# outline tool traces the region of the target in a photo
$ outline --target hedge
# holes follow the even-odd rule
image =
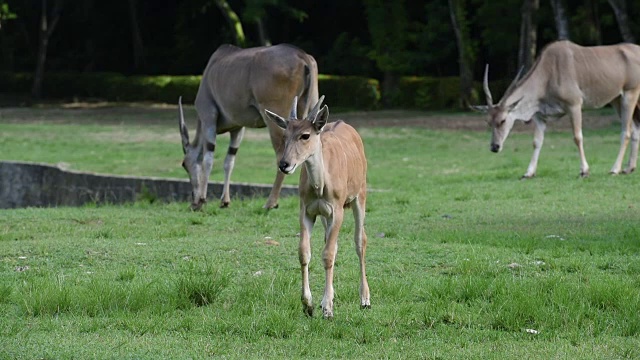
[[[50,98],[97,98],[113,101],[150,101],[176,103],[179,96],[183,96],[183,103],[193,103],[202,76],[127,76],[116,73],[47,73],[43,85],[44,94]],[[390,99],[389,104],[394,108],[429,110],[460,109],[459,92],[459,77],[417,77],[401,77],[396,91],[382,95]],[[326,96],[326,102],[330,107],[342,110],[372,110],[380,107],[381,94],[378,80],[369,78],[354,76],[337,76],[320,74],[319,79],[319,93]],[[13,93],[24,93],[30,91],[33,78],[30,73],[0,73],[0,92]],[[494,99],[498,100],[508,82],[499,80],[491,83]],[[474,104],[484,104],[484,97],[481,84],[477,82],[474,86],[473,100]]]
[[[179,96],[183,96],[183,102],[189,103],[194,101],[202,76],[126,76],[115,73],[47,73],[43,85],[43,92],[50,98],[99,98],[111,101],[154,101],[170,103],[176,103]],[[380,97],[378,80],[353,76],[341,76],[319,75],[319,90],[321,95],[325,95],[329,106],[352,109],[372,109],[377,107]],[[29,92],[34,77],[27,73],[0,73],[0,92],[17,93]]]
[[[441,78],[425,77],[402,77],[399,81],[398,86],[395,91],[389,94],[383,94],[387,99],[390,106],[399,108],[422,109],[438,110],[443,109],[449,109],[457,107],[460,99],[459,78],[455,77],[445,77]]]

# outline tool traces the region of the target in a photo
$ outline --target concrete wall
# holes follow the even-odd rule
[[[63,170],[58,167],[44,164],[0,161],[0,209],[31,207],[76,206],[91,203],[102,204],[106,203],[117,204],[144,199],[154,199],[167,202],[174,201],[191,201],[191,186],[188,180],[144,177],[114,176]],[[256,197],[267,197],[271,189],[271,185],[236,183],[232,183],[230,189],[232,201],[239,198]],[[212,203],[222,195],[222,183],[210,183],[208,189],[208,199]],[[297,195],[297,186],[283,186],[281,196]]]

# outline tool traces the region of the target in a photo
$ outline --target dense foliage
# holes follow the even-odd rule
[[[406,0],[383,6],[384,2],[356,0],[299,1],[285,0],[229,0],[228,4],[240,15],[248,47],[260,44],[256,18],[260,21],[271,43],[287,42],[296,44],[312,54],[319,60],[321,72],[326,74],[377,77],[389,66],[403,75],[436,76],[456,76],[458,72],[455,41],[446,0]],[[89,0],[78,2],[65,1],[59,23],[50,40],[46,68],[52,71],[100,71],[141,74],[199,74],[212,51],[220,44],[234,41],[233,35],[221,12],[212,0],[160,0],[102,1]],[[476,56],[474,71],[479,78],[485,62],[492,63],[495,76],[514,75],[517,59],[522,0],[464,0],[466,19],[471,36],[471,46]],[[3,18],[0,30],[0,71],[34,71],[42,0],[1,0],[15,16]],[[613,11],[606,0],[566,0],[566,6],[572,40],[581,44],[614,43],[622,41]],[[555,39],[556,33],[549,1],[541,1],[537,14],[539,47]],[[143,65],[135,68],[129,2],[134,3],[143,46]],[[640,38],[640,2],[626,1],[633,33]]]

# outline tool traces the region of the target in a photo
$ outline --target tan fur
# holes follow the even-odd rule
[[[634,116],[640,94],[640,46],[632,44],[622,44],[605,46],[583,47],[567,41],[558,41],[547,46],[542,52],[532,68],[522,80],[516,79],[498,104],[474,108],[489,112],[489,122],[493,130],[491,144],[492,151],[497,152],[501,150],[502,146],[512,127],[515,120],[527,121],[534,118],[536,126],[534,137],[534,153],[524,178],[535,177],[539,154],[544,138],[544,133],[547,119],[569,115],[573,126],[574,140],[578,148],[581,161],[581,176],[588,176],[589,168],[584,152],[582,129],[582,108],[599,108],[611,103],[617,111],[622,122],[621,144],[618,156],[611,170],[614,175],[620,173],[627,146],[631,140],[629,161],[624,173],[631,173],[636,167],[640,134],[640,120],[639,115]],[[491,98],[487,83],[487,76],[485,72],[485,91],[489,102]]]
[[[300,96],[301,100],[296,109],[304,114],[318,101],[317,66],[313,57],[290,45],[283,44],[274,46],[243,49],[230,45],[222,45],[211,57],[202,78],[195,102],[198,119],[195,138],[192,144],[188,141],[188,132],[184,122],[180,103],[180,127],[185,155],[183,165],[189,174],[193,189],[192,209],[200,209],[206,200],[208,179],[213,165],[213,152],[215,147],[217,134],[229,132],[231,136],[230,150],[225,159],[224,165],[225,175],[221,206],[228,206],[230,202],[229,189],[230,178],[235,162],[235,154],[242,140],[245,127],[268,127],[272,145],[279,159],[283,143],[283,131],[263,118],[264,110],[268,108],[283,113],[288,112],[291,100],[294,96]],[[273,188],[264,208],[276,207],[284,175],[277,173]]]
[[[280,163],[280,170],[288,174],[293,173],[298,166],[302,166],[299,185],[300,205],[300,235],[299,254],[302,276],[302,302],[305,313],[311,316],[313,311],[312,298],[309,283],[309,264],[311,256],[310,237],[316,218],[321,216],[325,230],[325,246],[323,252],[323,261],[326,273],[324,294],[321,304],[324,318],[333,318],[333,271],[337,249],[338,234],[343,221],[344,209],[352,207],[355,221],[355,244],[360,263],[361,276],[360,283],[360,305],[364,308],[370,307],[370,298],[365,268],[365,257],[367,238],[364,228],[364,220],[366,204],[366,181],[367,163],[362,140],[354,128],[341,121],[324,125],[328,116],[328,110],[326,106],[317,113],[312,110],[309,119],[299,120],[295,118],[287,121],[275,114],[269,113],[272,118],[276,117],[281,126],[286,124],[285,137],[285,147]]]

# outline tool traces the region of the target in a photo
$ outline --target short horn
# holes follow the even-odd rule
[[[493,104],[492,96],[489,87],[488,80],[488,76],[489,66],[490,65],[486,64],[484,75],[483,87],[486,98],[487,104],[488,106],[492,106]]]
[[[296,95],[293,100],[292,108],[291,109],[290,116],[289,116],[291,120],[296,120],[297,118],[297,108],[298,98]]]
[[[308,116],[308,119],[312,122],[314,122],[318,114],[323,101],[325,97],[324,95],[322,96],[321,96],[316,104],[311,110]]]
[[[188,130],[185,123],[184,118],[182,103],[182,98],[180,95],[179,100],[179,128],[181,136],[183,151],[185,154],[187,150],[187,148],[189,145],[189,137]]]

